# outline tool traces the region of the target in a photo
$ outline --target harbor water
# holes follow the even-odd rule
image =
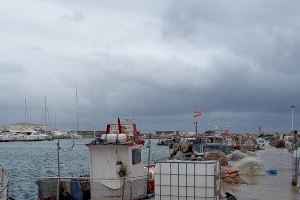
[[[38,177],[56,176],[57,172],[57,140],[52,141],[0,143],[0,162],[4,164],[8,169],[10,174],[10,185],[9,189],[12,197],[17,200],[32,200],[37,198],[37,186],[35,182]],[[237,198],[243,200],[272,200],[274,199],[295,200],[299,199],[296,187],[291,187],[291,176],[292,154],[285,149],[266,148],[268,149],[257,152],[258,156],[264,159],[265,169],[272,168],[277,169],[278,173],[276,177],[268,175],[251,177],[243,176],[242,178],[249,184],[236,186],[228,185],[223,185],[224,191],[228,191],[236,194]],[[61,157],[61,176],[77,176],[81,174],[88,174],[88,150],[85,144],[89,143],[93,139],[81,139],[75,141],[74,149],[70,152],[66,152],[60,151]],[[157,140],[151,140],[151,160],[158,160],[168,156],[168,147],[164,146],[156,146]],[[67,147],[71,145],[71,140],[60,140],[61,147]],[[144,148],[144,162],[147,162],[148,149]]]

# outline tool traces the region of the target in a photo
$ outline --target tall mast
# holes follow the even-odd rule
[[[45,95],[44,100],[44,116],[45,130],[46,135],[47,133],[47,98]]]
[[[92,71],[92,65],[90,68],[90,85],[91,95],[92,111],[92,116],[93,120],[92,120],[94,124],[94,139],[96,136],[96,125],[97,127],[96,122],[95,116],[94,103],[94,99],[93,86]]]
[[[75,87],[76,89],[75,93],[76,95],[76,130],[78,135],[79,127],[78,129],[79,124],[78,126],[79,122],[79,118],[78,120],[79,115],[78,117],[79,112],[78,97],[78,95],[77,86]]]
[[[46,103],[46,110],[48,119],[49,131],[53,130],[52,129],[51,124],[51,119],[48,106]]]
[[[24,123],[25,127],[27,124],[27,102],[25,98],[25,102],[24,115],[24,121],[25,119]]]
[[[57,130],[56,119],[56,112],[55,110],[54,117],[54,129]]]

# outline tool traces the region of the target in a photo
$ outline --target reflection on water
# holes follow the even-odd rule
[[[271,169],[269,168],[277,169],[278,173],[277,176],[263,175],[265,176],[241,176],[248,184],[235,186],[227,184],[223,186],[224,191],[230,191],[236,195],[238,199],[243,200],[296,200],[300,197],[297,193],[297,188],[292,186],[291,183],[292,173],[291,175],[292,159],[292,154],[285,149],[277,149],[269,147],[268,146],[266,150],[258,151],[257,155],[263,159],[264,165],[266,169]]]

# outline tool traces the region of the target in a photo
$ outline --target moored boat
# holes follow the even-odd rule
[[[144,140],[138,139],[136,124],[130,123],[121,124],[121,122],[118,118],[118,123],[114,124],[109,124],[108,123],[106,133],[100,138],[95,139],[87,145],[89,152],[89,173],[88,177],[59,177],[40,178],[37,182],[39,189],[38,197],[40,200],[52,198],[52,199],[56,199],[65,195],[75,195],[74,191],[67,189],[71,187],[72,180],[78,183],[80,188],[82,188],[83,182],[87,183],[88,186],[84,192],[80,189],[81,193],[79,196],[83,199],[91,197],[91,199],[138,199],[145,198],[147,194],[148,180],[147,172],[142,161],[143,155],[142,149],[144,145]]]

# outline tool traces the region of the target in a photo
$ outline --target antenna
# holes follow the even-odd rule
[[[92,70],[92,65],[90,68],[90,85],[91,95],[92,111],[92,116],[93,120],[92,120],[94,124],[94,138],[96,138],[96,126],[97,126],[95,118],[94,102],[94,99],[93,86]]]

